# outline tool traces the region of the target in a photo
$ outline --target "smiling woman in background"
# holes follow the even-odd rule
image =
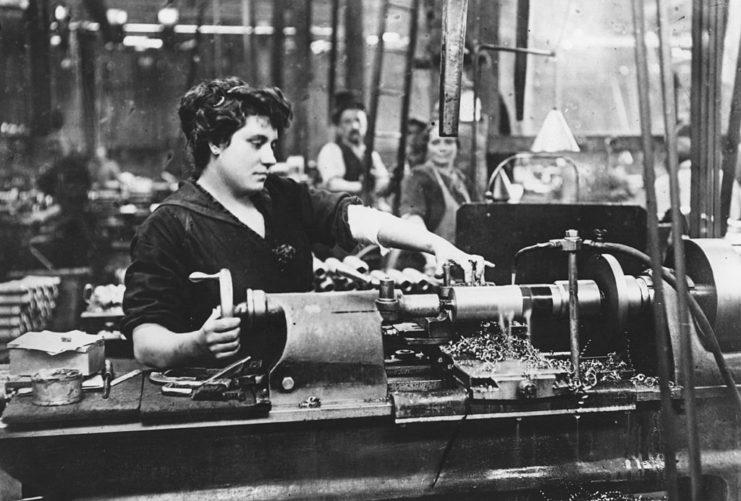
[[[431,123],[426,130],[426,141],[427,147],[426,160],[423,165],[414,168],[402,183],[400,212],[403,217],[419,224],[424,224],[428,230],[451,242],[455,241],[456,225],[456,213],[461,204],[471,201],[467,181],[462,173],[455,165],[458,152],[458,139],[454,137],[441,137],[436,123]]]
[[[461,204],[472,201],[465,177],[455,164],[460,143],[456,137],[440,137],[436,122],[431,122],[421,136],[426,145],[425,162],[411,170],[410,174],[402,180],[401,193],[400,214],[402,218],[421,228],[425,228],[449,242],[454,243],[456,234],[456,213]],[[439,261],[429,254],[417,255],[394,250],[387,257],[386,265],[391,268],[403,269],[407,266],[423,270],[432,275],[439,267]]]

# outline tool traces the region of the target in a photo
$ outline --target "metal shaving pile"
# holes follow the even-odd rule
[[[621,493],[618,491],[611,491],[607,492],[598,492],[584,498],[574,498],[574,500],[585,501],[654,501],[667,500],[666,496],[659,497],[651,496],[637,495]]]
[[[570,385],[576,388],[589,389],[600,383],[626,380],[645,386],[658,386],[658,378],[635,373],[631,363],[624,360],[615,353],[609,353],[606,358],[596,359],[583,359],[580,364],[581,381],[573,381],[573,365],[569,359],[547,358],[525,338],[517,335],[510,335],[496,322],[483,322],[480,331],[474,335],[463,337],[440,347],[443,353],[457,360],[476,360],[492,364],[506,360],[521,360],[531,369],[546,369],[555,370],[566,374]],[[511,327],[523,327],[514,321]]]
[[[526,362],[534,368],[550,368],[549,362],[527,339],[516,336],[508,336],[496,323],[484,322],[480,333],[469,337],[462,337],[457,341],[452,341],[446,345],[441,346],[442,351],[455,359],[479,360],[486,362],[493,362],[516,359]]]
[[[625,379],[624,374],[628,373],[633,375],[633,369],[629,364],[619,358],[616,353],[609,353],[605,361],[590,359],[580,361],[580,371],[582,375],[582,384],[587,388],[592,387],[601,382],[616,382]]]
[[[616,490],[606,491],[585,492],[585,489],[577,487],[578,488],[571,488],[571,494],[565,494],[555,497],[548,496],[542,490],[540,493],[543,501],[665,501],[668,499],[666,495],[658,494],[649,495],[643,494],[636,494],[624,493]]]

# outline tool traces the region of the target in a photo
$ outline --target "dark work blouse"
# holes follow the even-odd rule
[[[442,220],[446,207],[442,190],[433,171],[436,167],[432,164],[426,163],[412,169],[410,175],[403,178],[401,188],[401,199],[400,212],[402,216],[414,214],[421,216],[430,231],[435,231]],[[453,197],[460,205],[466,201],[463,191],[470,192],[467,180],[461,172],[455,169],[455,179],[451,179],[447,174],[440,172],[440,176]]]
[[[247,288],[263,290],[267,292],[298,292],[311,290],[313,280],[311,246],[315,243],[338,244],[349,251],[356,244],[347,223],[347,206],[361,201],[346,194],[314,190],[288,179],[269,175],[263,191],[253,199],[264,217],[266,234],[263,238],[236,218],[208,193],[192,181],[184,183],[178,191],[166,199],[139,228],[131,245],[131,264],[127,270],[125,282],[123,333],[129,337],[134,328],[144,323],[156,323],[174,332],[188,332],[200,328],[219,301],[218,281],[210,280],[195,284],[187,279],[194,270],[212,274],[223,268],[231,270],[234,289],[234,303],[244,302]]]

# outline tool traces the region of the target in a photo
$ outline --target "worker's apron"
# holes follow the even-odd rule
[[[445,209],[441,220],[433,232],[451,243],[455,243],[456,229],[456,214],[461,204],[458,203],[443,180],[435,166],[432,170],[440,187],[442,192]],[[466,203],[470,202],[470,198],[468,194],[463,191],[464,200]]]

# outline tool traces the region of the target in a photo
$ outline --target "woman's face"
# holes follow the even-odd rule
[[[251,194],[262,190],[270,167],[276,163],[274,148],[279,134],[271,125],[267,116],[248,116],[243,127],[234,132],[228,145],[222,145],[219,153],[208,168],[213,170],[213,175],[217,176],[220,182],[231,189],[235,194]]]
[[[453,137],[440,137],[438,127],[435,126],[431,129],[427,145],[427,160],[438,166],[451,166],[456,158],[458,149],[457,142],[457,138]]]

